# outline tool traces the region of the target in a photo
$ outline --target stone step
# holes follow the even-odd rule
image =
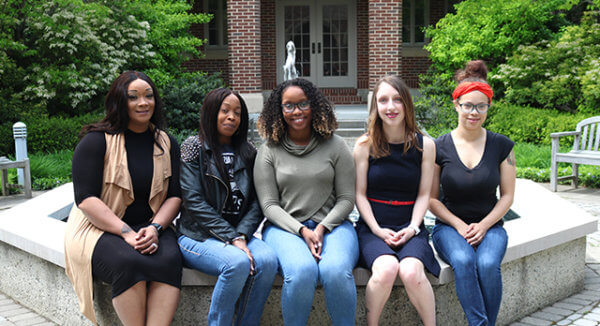
[[[361,136],[361,135],[365,133],[365,130],[361,128],[339,128],[334,132],[338,135],[342,137],[350,137],[357,138]]]

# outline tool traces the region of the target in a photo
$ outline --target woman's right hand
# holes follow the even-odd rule
[[[377,229],[373,231],[373,233],[385,242],[388,246],[392,246],[392,242],[394,235],[395,237],[395,233],[392,229],[378,227]]]
[[[315,259],[315,260],[319,261],[321,258],[320,254],[322,247],[322,243],[319,238],[319,237],[315,232],[311,230],[306,227],[302,227],[300,231],[300,232],[311,252],[311,253]]]

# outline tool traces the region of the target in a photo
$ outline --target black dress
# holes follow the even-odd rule
[[[169,227],[159,237],[159,249],[152,255],[142,255],[118,236],[105,231],[96,244],[92,257],[92,275],[96,278],[112,285],[112,297],[116,297],[140,281],[155,281],[181,288],[181,279],[182,261],[175,233]],[[135,201],[127,207],[123,220],[136,231],[148,225],[153,213],[148,203],[152,181],[154,140],[151,130],[138,134],[128,130],[125,133],[125,148],[127,153],[128,167],[132,182]],[[74,152],[72,169],[75,197],[75,201],[77,205],[90,196],[100,197],[103,182],[104,159],[106,148],[104,132],[91,132],[82,139]],[[181,197],[179,182],[179,148],[175,139],[170,136],[171,146],[170,155],[172,172],[166,198]]]
[[[414,203],[418,195],[421,173],[422,152],[413,147],[403,154],[405,144],[389,144],[391,155],[377,159],[369,158],[369,167],[367,177],[367,196],[376,220],[381,227],[398,231],[408,226],[411,220]],[[360,251],[360,263],[370,269],[375,259],[382,255],[395,255],[399,261],[407,257],[413,257],[419,259],[430,273],[437,277],[440,271],[440,267],[435,258],[431,247],[428,241],[428,233],[422,222],[420,226],[421,232],[399,248],[392,249],[381,239],[373,233],[362,219],[358,221],[357,229]],[[377,202],[372,200],[387,201],[398,201],[403,202],[400,206]],[[422,135],[418,135],[417,140],[421,149],[423,141]]]

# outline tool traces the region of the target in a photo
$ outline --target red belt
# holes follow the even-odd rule
[[[410,205],[414,204],[416,202],[414,201],[407,201],[385,200],[380,200],[371,198],[367,198],[369,201],[386,204],[395,206]]]

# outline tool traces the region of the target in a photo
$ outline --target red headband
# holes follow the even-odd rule
[[[456,88],[452,94],[453,100],[455,100],[461,96],[468,93],[475,91],[479,91],[488,97],[491,105],[493,94],[491,87],[487,84],[482,82],[466,82],[461,84]]]

